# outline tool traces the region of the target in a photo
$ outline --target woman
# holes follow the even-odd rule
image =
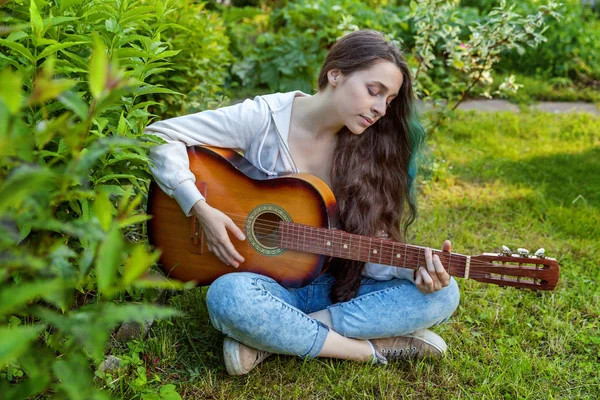
[[[423,131],[413,116],[413,92],[409,69],[400,51],[376,31],[352,32],[338,41],[328,53],[318,80],[319,91],[313,96],[297,91],[260,96],[237,105],[157,122],[146,129],[169,142],[152,149],[153,173],[159,186],[177,201],[188,216],[195,215],[201,222],[209,249],[234,270],[245,260],[236,250],[229,236],[245,241],[243,231],[214,204],[208,204],[196,188],[185,147],[200,144],[241,149],[248,160],[269,175],[308,172],[321,178],[332,187],[339,209],[340,229],[353,233],[371,236],[386,235],[399,242],[417,212],[412,188],[417,156],[423,141]],[[213,282],[206,296],[211,323],[227,336],[224,342],[224,356],[228,373],[236,375],[245,374],[271,353],[310,357],[331,357],[383,364],[394,358],[439,357],[445,353],[446,345],[442,338],[427,329],[448,319],[457,307],[459,299],[457,284],[447,273],[439,259],[426,249],[426,264],[416,271],[370,263],[333,259],[330,270],[303,289],[286,289],[268,277],[251,273],[226,274]],[[450,251],[450,241],[445,241],[443,251]]]

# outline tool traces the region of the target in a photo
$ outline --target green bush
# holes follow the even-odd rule
[[[253,88],[257,91],[278,91],[301,90],[309,93],[315,88],[319,70],[329,48],[344,34],[363,28],[369,28],[388,32],[391,39],[400,40],[403,28],[409,27],[405,21],[407,8],[371,7],[368,3],[352,0],[308,0],[310,1],[291,2],[269,14],[248,8],[242,9],[232,9],[225,11],[225,18],[229,25],[228,32],[232,39],[232,50],[238,61],[232,66],[232,75],[246,88]]]
[[[174,116],[217,107],[228,101],[228,94],[225,83],[229,75],[229,69],[234,60],[229,50],[229,39],[225,32],[225,26],[220,14],[205,9],[205,3],[198,3],[193,0],[177,0],[168,2],[163,6],[164,0],[148,0],[147,3],[154,7],[166,7],[164,15],[153,23],[153,27],[172,49],[176,49],[180,52],[171,57],[169,66],[160,68],[149,79],[150,83],[160,84],[184,95],[160,94],[161,104],[160,113],[163,117]]]
[[[141,321],[175,315],[173,310],[143,304],[121,304],[115,301],[138,287],[175,286],[171,282],[149,280],[143,274],[157,260],[158,252],[149,252],[142,240],[142,223],[147,220],[142,204],[150,176],[147,170],[147,149],[157,142],[142,133],[151,115],[147,108],[160,103],[148,99],[152,95],[175,93],[171,90],[148,82],[149,78],[166,66],[177,52],[170,50],[159,34],[166,27],[152,23],[162,18],[166,9],[158,3],[150,7],[138,1],[105,0],[96,2],[63,1],[56,3],[17,1],[5,4],[0,17],[4,37],[0,39],[0,259],[0,391],[5,398],[24,398],[40,395],[53,395],[75,399],[106,398],[106,394],[95,388],[90,363],[97,365],[103,358],[110,331],[118,323],[126,320]]]
[[[536,75],[545,79],[558,78],[569,79],[576,82],[589,83],[595,80],[600,80],[600,18],[598,13],[578,0],[565,0],[558,11],[564,16],[560,20],[548,19],[547,24],[548,28],[545,34],[547,40],[536,48],[524,48],[518,52],[505,53],[497,68],[504,72],[514,72],[532,76]],[[487,12],[500,1],[468,1],[462,0],[461,4],[477,8],[483,16]],[[538,1],[528,0],[522,2],[518,2],[515,11],[523,15],[534,12],[539,5]]]

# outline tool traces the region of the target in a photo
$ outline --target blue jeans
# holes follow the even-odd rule
[[[363,277],[357,296],[349,301],[333,304],[328,295],[335,278],[325,273],[308,286],[298,289],[286,289],[270,278],[259,274],[242,272],[223,275],[211,284],[207,294],[207,302],[210,319],[214,327],[225,334],[251,347],[275,353],[314,358],[320,353],[329,330],[328,326],[306,314],[326,309],[330,312],[333,331],[347,337],[365,339],[401,336],[442,323],[450,317],[458,305],[460,296],[456,281],[452,278],[449,286],[430,294],[423,294],[411,281],[399,279],[381,281]]]

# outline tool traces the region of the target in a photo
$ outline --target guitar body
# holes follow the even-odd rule
[[[318,177],[303,173],[279,177],[270,177],[259,170],[234,150],[204,147],[189,147],[188,152],[190,163],[190,169],[196,177],[196,185],[206,198],[208,203],[228,215],[246,235],[246,240],[241,241],[229,234],[233,244],[245,260],[237,269],[222,263],[208,248],[201,228],[196,218],[185,216],[177,202],[168,196],[153,181],[150,187],[147,212],[154,217],[148,223],[149,242],[163,251],[159,263],[167,276],[182,281],[193,281],[200,285],[208,285],[220,276],[232,272],[249,271],[269,276],[286,287],[302,287],[314,280],[322,271],[326,256],[279,248],[276,239],[279,220],[323,228],[335,228],[337,210],[334,196],[328,185]]]

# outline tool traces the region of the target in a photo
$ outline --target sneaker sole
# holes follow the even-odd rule
[[[242,366],[241,361],[239,357],[239,342],[236,341],[227,337],[225,337],[223,345],[223,350],[224,360],[227,372],[231,375],[243,375],[248,373],[250,371],[245,371]]]

